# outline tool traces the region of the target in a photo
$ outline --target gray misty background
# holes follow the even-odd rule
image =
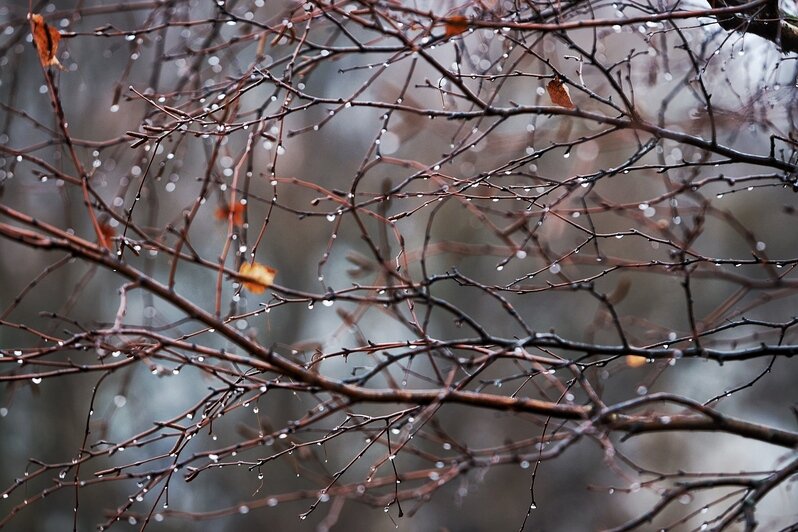
[[[130,207],[151,155],[121,138],[151,116],[152,108],[127,88],[147,94],[157,79],[159,94],[175,89],[194,58],[179,56],[184,43],[204,47],[208,29],[174,28],[161,43],[154,32],[142,38],[80,36],[62,39],[59,57],[67,70],[54,73],[73,137],[97,143],[79,148],[84,164],[93,167],[92,185],[118,213]],[[319,105],[289,116],[283,126],[293,131],[320,123],[331,109],[336,113],[318,129],[285,139],[280,147],[265,137],[257,140],[248,208],[250,246],[262,226],[273,194],[267,167],[279,149],[277,176],[298,178],[328,189],[348,190],[367,152],[379,136],[383,156],[434,165],[459,133],[460,122],[398,113],[381,137],[380,109]],[[685,23],[684,32],[695,46],[716,111],[718,140],[752,153],[768,153],[770,131],[791,131],[796,105],[796,62],[756,36],[731,36],[706,18],[703,25]],[[539,269],[533,283],[556,282],[560,267],[575,279],[600,271],[600,266],[577,257],[556,266],[536,255],[509,256],[493,233],[459,201],[448,201],[431,216],[437,182],[417,179],[388,209],[389,214],[421,208],[396,224],[410,253],[421,249],[428,226],[435,248],[426,265],[432,275],[456,269],[480,282],[505,284]],[[316,214],[304,217],[281,207],[272,211],[256,259],[277,269],[279,285],[318,294],[372,279],[353,279],[351,257],[369,253],[352,218],[335,216],[337,206],[309,188],[279,185],[279,205]],[[405,503],[411,519],[352,501],[345,502],[336,529],[431,531],[517,530],[529,504],[530,463],[476,469],[436,491],[424,504]],[[0,383],[0,491],[24,475],[29,457],[48,462],[69,462],[82,442],[95,374],[43,380],[39,383]],[[658,497],[627,472],[614,470],[598,444],[583,441],[557,460],[541,464],[530,530],[561,531],[588,530],[617,525],[656,503]],[[25,20],[28,2],[12,1],[0,6],[0,144],[19,150],[42,143],[32,154],[69,173],[74,169],[63,151],[47,143],[56,124]],[[629,74],[639,112],[653,121],[664,108],[663,124],[694,135],[708,130],[708,119],[693,83],[693,65],[670,32],[646,40],[645,27],[602,28],[602,55],[608,64],[640,51]],[[91,432],[116,442],[192,406],[210,384],[200,372],[155,361],[143,362],[105,381],[95,400]],[[122,278],[76,259],[35,285],[6,319],[55,334],[74,325],[41,314],[53,312],[90,327],[114,322]],[[652,470],[750,471],[772,469],[787,457],[783,449],[735,437],[700,433],[668,433],[629,439],[622,446],[626,457]],[[199,193],[214,138],[187,138],[164,142],[146,179],[133,218],[155,233],[179,222]],[[703,401],[754,378],[768,360],[724,364],[685,359],[670,369],[654,364],[596,373],[608,402],[666,390]],[[597,132],[599,124],[543,114],[509,119],[440,171],[464,179],[497,169],[509,161]],[[746,189],[718,180],[697,192],[719,210],[733,214],[771,258],[793,259],[796,253],[796,193],[779,185]],[[178,474],[170,484],[170,508],[188,512],[214,510],[275,493],[319,485],[298,476],[288,459],[259,472],[226,467],[186,484]],[[35,174],[35,165],[6,154],[0,161],[0,202],[91,240],[93,235],[78,188]],[[262,342],[286,353],[299,344],[332,350],[355,342],[335,310],[354,305],[283,305],[235,325]],[[628,327],[650,342],[690,334],[680,277],[632,270],[623,273],[631,288],[618,308]],[[535,331],[552,331],[577,340],[617,343],[617,335],[592,298],[575,291],[551,290],[512,299],[516,309]],[[410,59],[380,70],[389,53],[324,62],[302,82],[304,93],[326,98],[350,98],[379,70],[379,77],[357,99],[391,101],[409,77]],[[623,214],[597,213],[594,221],[605,234],[672,223],[668,203],[646,204],[664,191],[661,175],[653,168],[605,178],[596,191],[610,203],[633,206]],[[797,376],[791,359],[780,359],[759,383],[720,402],[719,409],[737,417],[794,431]],[[527,174],[560,180],[625,163],[635,150],[635,133],[625,131],[550,151],[522,168]],[[459,444],[478,450],[537,434],[540,427],[521,415],[446,405],[436,419]],[[323,529],[324,506],[303,523],[296,516],[307,509],[308,500],[259,508],[211,521],[165,518],[147,525],[156,531]],[[227,227],[213,216],[229,189],[231,170],[248,137],[244,130],[229,137],[216,164],[214,186],[190,231],[195,252],[214,262],[223,249]],[[204,434],[194,450],[235,442],[247,428],[299,417],[313,406],[313,398],[283,394],[228,415],[216,430],[218,441]],[[7,308],[32,279],[63,255],[33,250],[0,239],[0,311]],[[34,6],[39,13],[65,13],[52,21],[63,31],[89,32],[105,24],[122,30],[148,27],[147,10],[124,10],[83,17],[69,17],[70,10],[111,3],[58,1]],[[522,335],[495,299],[453,283],[437,286],[434,294],[457,305],[497,335]],[[62,490],[20,513],[8,530],[62,531],[72,528],[73,490]],[[751,258],[751,246],[727,220],[711,217],[694,248],[709,257]],[[208,88],[246,70],[255,57],[256,41],[202,56],[200,82]],[[80,505],[81,531],[102,520],[104,509],[117,507],[134,488],[134,480],[84,487]],[[562,219],[549,218],[539,234],[554,258],[564,256],[584,237],[566,222],[581,206],[574,196],[561,200]],[[185,318],[179,310],[139,290],[129,296],[126,322],[159,326]],[[414,106],[440,109],[459,104],[438,90],[439,74],[420,61],[411,75],[408,98]],[[213,307],[216,272],[183,262],[175,290],[204,308]],[[628,234],[601,242],[605,255],[645,262],[669,257],[664,246]],[[776,490],[758,508],[759,521],[774,530],[793,522],[798,499],[794,488]],[[544,78],[518,77],[503,84],[497,104],[548,105]],[[506,42],[486,29],[464,39],[475,68],[493,74]],[[707,316],[734,295],[738,287],[707,274],[694,285],[697,315]],[[358,325],[372,342],[412,340],[412,334],[387,315],[371,308]],[[411,175],[415,169],[384,163],[368,173],[358,190],[373,195]],[[798,314],[795,295],[787,293],[742,313],[753,319],[784,321]],[[700,162],[699,150],[664,140],[638,164]],[[578,80],[577,64],[558,40],[546,37],[533,48],[559,70]],[[692,180],[750,175],[763,170],[738,163],[721,168],[708,165],[673,171]],[[42,342],[20,329],[0,323],[0,350],[35,347]],[[236,2],[234,11],[268,21],[286,9],[286,2]],[[162,281],[169,275],[170,261],[145,249],[130,261]],[[324,448],[332,470],[345,464],[360,448],[345,438]],[[501,185],[543,186],[543,181],[497,175],[494,187],[474,187],[474,195],[501,197]],[[129,449],[105,460],[111,466],[169,450],[169,441],[143,450]],[[272,96],[275,88],[266,83],[243,96],[240,109],[255,109]],[[461,335],[447,315],[434,314],[429,330],[443,338]],[[325,364],[325,375],[347,377],[356,365],[374,363],[364,358]],[[701,525],[703,500],[696,496],[672,511],[681,516],[688,504],[697,514],[682,530]],[[518,71],[552,73],[532,54],[513,63]],[[213,16],[213,2],[189,1],[191,20]],[[238,311],[254,310],[271,296],[242,293]],[[456,60],[454,46],[444,44],[430,52],[445,66]],[[456,3],[417,1],[418,10],[448,13]],[[760,279],[758,267],[723,265],[717,269]],[[479,377],[487,383],[515,372],[500,364]],[[287,44],[267,44],[266,53],[274,61],[292,50]],[[597,288],[610,293],[622,277],[612,274],[597,280]],[[211,347],[227,347],[225,340],[206,332],[195,339]],[[220,26],[219,44],[242,32],[240,25]],[[600,90],[600,75],[586,67],[584,85]],[[465,122],[477,139],[492,121]],[[364,478],[370,461],[365,458],[348,479]],[[579,29],[572,38],[589,46],[593,32]],[[0,499],[0,516],[24,498]],[[396,466],[412,468],[418,457],[399,455]],[[617,16],[611,5],[597,2],[598,16]],[[474,246],[466,253],[449,252],[446,242]],[[224,283],[224,310],[232,304],[233,286]],[[577,105],[591,108],[587,95],[571,91]],[[740,333],[715,336],[728,347]],[[372,413],[390,412],[390,405],[363,408]],[[190,322],[177,326],[183,334],[196,329]],[[497,220],[510,199],[497,202]],[[501,380],[485,389],[501,393]],[[379,240],[379,224],[367,228]],[[701,1],[682,7],[707,8]],[[743,309],[751,299],[731,303]],[[4,376],[15,369],[3,363]]]

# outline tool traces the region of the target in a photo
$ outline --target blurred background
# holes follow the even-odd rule
[[[508,307],[532,330],[590,343],[619,345],[617,325],[596,296],[574,285],[587,280],[611,300],[632,346],[691,346],[689,308],[678,263],[680,247],[697,261],[692,279],[693,311],[701,332],[720,327],[702,345],[722,350],[795,341],[794,330],[739,324],[742,318],[782,324],[795,317],[796,199],[789,172],[706,146],[708,142],[793,164],[796,59],[762,38],[723,30],[711,17],[555,31],[523,31],[493,27],[462,31],[452,17],[501,22],[514,10],[545,22],[632,17],[675,8],[671,2],[560,2],[517,9],[514,2],[342,3],[337,10],[311,17],[317,3],[196,1],[37,3],[31,8],[63,33],[57,55],[65,69],[50,69],[75,147],[90,177],[97,213],[117,252],[125,236],[140,244],[139,255],[125,250],[125,261],[164,284],[171,278],[172,258],[153,242],[173,247],[194,208],[185,252],[212,263],[178,262],[174,291],[210,313],[218,300],[237,331],[300,363],[367,342],[396,344],[395,354],[421,337],[402,320],[408,309],[324,298],[357,285],[375,297],[392,286],[372,244],[389,266],[407,262],[401,274],[418,281],[451,276],[429,286],[429,294],[456,306],[496,337],[523,338],[529,335]],[[142,469],[170,464],[171,438],[119,448],[116,444],[155,427],[154,422],[200,415],[192,408],[223,381],[216,374],[172,356],[142,357],[98,383],[99,372],[0,382],[0,493],[43,464],[57,464],[0,501],[1,517],[21,506],[7,530],[70,530],[78,490],[78,530],[94,529],[141,490],[141,477],[98,482],[95,471],[149,459]],[[297,519],[317,497],[283,497],[290,493],[315,493],[362,450],[369,435],[356,431],[251,468],[252,463],[332,430],[338,420],[328,419],[308,431],[222,458],[230,467],[209,468],[188,483],[180,470],[169,480],[168,499],[145,493],[114,528],[138,528],[152,508],[152,530],[519,530],[529,507],[535,445],[521,444],[494,465],[476,465],[403,505],[403,518],[389,499],[326,498],[305,521]],[[777,469],[794,452],[727,434],[664,432],[611,441],[619,454],[587,438],[539,466],[535,479],[535,504],[525,530],[566,531],[603,529],[620,525],[656,504],[664,488],[656,473],[737,473]],[[93,242],[97,239],[79,186],[59,178],[58,171],[76,177],[30,35],[27,1],[0,5],[0,203]],[[29,371],[12,356],[48,345],[42,336],[69,338],[75,331],[108,328],[115,322],[125,278],[85,260],[0,239],[0,370],[5,378]],[[768,357],[724,364],[693,358],[647,361],[621,357],[585,372],[607,404],[664,391],[705,402],[736,418],[793,431],[798,393],[793,359]],[[393,464],[401,474],[428,468],[444,476],[468,451],[489,460],[492,450],[560,429],[561,420],[445,404]],[[182,457],[208,452],[287,427],[322,403],[318,395],[284,387],[239,404],[194,437]],[[244,356],[248,354],[144,289],[128,292],[124,322]],[[476,375],[470,390],[556,399],[570,375],[565,369],[527,381],[529,368],[505,358]],[[678,498],[649,529],[693,530],[723,513],[725,490],[706,490]],[[247,292],[226,276],[217,295],[218,257],[232,270],[253,258],[278,270],[275,289],[260,295]],[[756,512],[763,530],[777,530],[797,521],[798,496],[789,481],[763,499]],[[369,383],[375,387],[434,388],[436,368],[423,356]],[[429,338],[475,338],[474,331],[440,307],[417,304]],[[370,447],[341,478],[341,484],[366,485],[370,474],[391,475],[383,444]],[[375,367],[381,356],[360,351],[323,360],[319,372],[340,380]],[[69,463],[79,455],[84,441],[91,450],[115,449],[81,469],[82,487],[57,489],[25,506],[27,498],[77,473]],[[577,113],[551,112],[547,85],[557,74],[568,84]],[[529,110],[504,117],[484,115],[440,67],[457,74],[463,86],[498,108]],[[156,135],[182,115],[170,109],[204,117],[156,142],[139,143],[125,132]],[[644,122],[668,131],[660,135],[594,118],[629,119],[629,104]],[[97,360],[98,352],[56,348],[52,360]],[[245,220],[230,224],[232,192],[245,200]],[[437,42],[413,52],[393,32]],[[384,416],[400,406],[361,404],[354,411]],[[554,349],[542,354],[580,359],[584,354]],[[365,203],[357,217],[340,199]],[[680,9],[709,9],[705,2],[678,3]],[[130,209],[139,232],[123,230]],[[577,389],[564,402],[585,403]]]

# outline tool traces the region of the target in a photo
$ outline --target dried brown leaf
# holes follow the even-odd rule
[[[32,13],[28,16],[34,43],[41,63],[43,67],[55,66],[63,70],[63,67],[56,56],[61,36],[60,32],[46,23],[41,15]]]
[[[553,104],[559,106],[569,109],[575,109],[576,107],[571,100],[568,87],[564,85],[562,81],[559,77],[556,77],[547,84],[547,90]]]
[[[453,37],[461,34],[467,31],[469,26],[468,23],[468,19],[462,15],[457,15],[448,18],[445,22],[445,33],[446,37]]]

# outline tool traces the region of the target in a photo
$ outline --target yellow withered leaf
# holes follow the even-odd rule
[[[627,355],[625,358],[626,365],[632,368],[641,367],[647,363],[646,357],[635,355]]]
[[[576,107],[571,100],[568,87],[564,85],[562,81],[559,77],[556,77],[547,84],[547,90],[553,104],[559,106],[569,109],[575,109]]]
[[[271,286],[278,270],[256,262],[251,263],[244,262],[239,269],[239,274],[247,280],[242,279],[242,286],[254,294],[263,294],[265,290]]]

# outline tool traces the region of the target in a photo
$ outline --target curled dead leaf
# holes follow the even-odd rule
[[[553,104],[559,106],[569,109],[575,109],[576,107],[571,100],[568,87],[564,85],[562,81],[559,77],[556,77],[547,84],[547,90]]]
[[[254,294],[261,294],[272,285],[277,272],[276,269],[266,266],[257,262],[249,263],[244,261],[239,270],[239,274],[243,277],[242,282],[242,286]]]
[[[43,67],[55,66],[63,70],[63,67],[56,56],[61,36],[60,32],[46,23],[41,15],[37,14],[29,13],[28,18],[30,23],[33,40],[41,63]]]

